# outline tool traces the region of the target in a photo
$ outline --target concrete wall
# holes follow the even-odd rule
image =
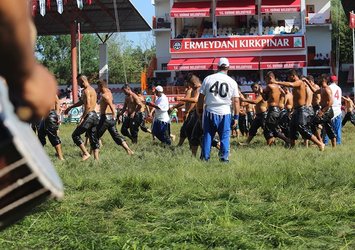
[[[315,26],[313,27],[307,27],[306,38],[306,42],[307,46],[315,46],[316,48],[316,53],[322,53],[323,55],[328,54],[330,57],[331,47],[331,31],[328,26]]]

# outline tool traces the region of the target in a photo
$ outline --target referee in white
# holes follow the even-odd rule
[[[239,100],[238,83],[227,75],[229,67],[229,62],[227,58],[220,58],[218,65],[218,72],[214,74],[207,76],[204,80],[201,87],[200,92],[197,109],[200,116],[203,113],[202,121],[203,135],[201,157],[202,160],[209,161],[210,156],[212,140],[217,132],[220,138],[220,151],[219,153],[220,161],[225,162],[229,162],[230,135],[231,129],[231,124],[235,128],[238,122],[240,105]],[[231,114],[231,104],[233,107],[234,115]]]

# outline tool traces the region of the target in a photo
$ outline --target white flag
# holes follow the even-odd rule
[[[77,5],[79,9],[82,9],[83,7],[83,0],[77,0]]]
[[[63,0],[56,0],[57,2],[57,9],[58,13],[62,14],[63,12]]]
[[[39,0],[40,14],[43,16],[45,16],[46,12],[46,7],[45,0]]]

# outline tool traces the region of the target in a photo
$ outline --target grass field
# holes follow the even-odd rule
[[[328,146],[324,152],[319,152],[316,147],[304,148],[300,146],[292,150],[283,148],[281,143],[271,148],[264,146],[264,139],[259,135],[249,147],[237,147],[236,139],[232,139],[230,164],[222,164],[217,159],[217,151],[213,151],[212,160],[206,163],[191,157],[187,144],[181,148],[165,148],[151,141],[149,135],[140,132],[140,143],[131,147],[136,152],[133,157],[126,156],[122,148],[115,146],[108,133],[104,136],[100,162],[80,162],[79,149],[73,145],[70,135],[75,125],[62,125],[61,132],[66,162],[55,161],[54,150],[50,145],[46,147],[65,185],[65,197],[61,202],[50,201],[40,206],[29,216],[15,225],[1,232],[0,249],[204,249],[208,248],[221,249],[355,249],[355,128],[349,123],[344,129],[343,145],[333,149]],[[173,125],[173,132],[178,135],[179,126]]]

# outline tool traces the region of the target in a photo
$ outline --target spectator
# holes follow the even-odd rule
[[[177,116],[178,111],[177,108],[175,108],[171,111],[170,115],[170,119],[172,123],[175,119],[176,124],[177,122],[178,124],[178,114]]]

